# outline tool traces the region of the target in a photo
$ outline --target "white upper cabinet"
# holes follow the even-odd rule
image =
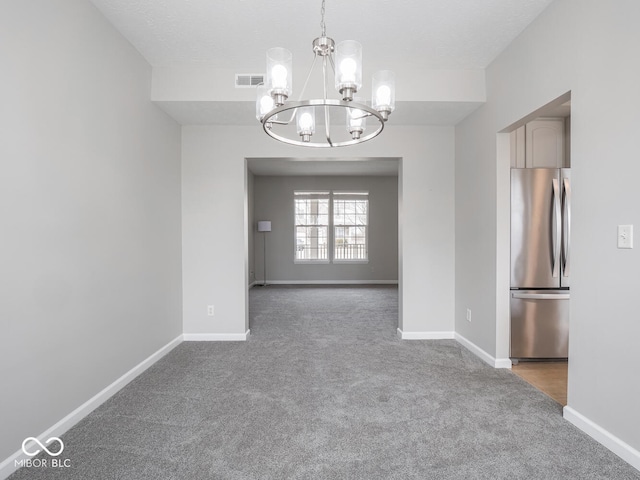
[[[511,133],[511,168],[562,168],[570,166],[567,136],[564,118],[541,118],[530,122]]]
[[[565,151],[564,140],[565,132],[564,119],[541,119],[530,122],[525,125],[526,146],[525,163],[526,168],[560,168],[564,167],[564,155]]]

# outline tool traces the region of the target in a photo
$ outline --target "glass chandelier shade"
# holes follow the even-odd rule
[[[381,113],[386,120],[389,114],[395,110],[395,75],[392,71],[386,70],[376,72],[373,76],[372,87],[372,107]]]
[[[335,56],[335,89],[342,94],[344,100],[351,101],[354,93],[358,91],[362,86],[362,47],[359,42],[351,40],[347,40],[337,44]]]
[[[256,112],[256,116],[257,120],[261,122],[265,115],[275,107],[275,103],[269,91],[269,88],[264,84],[262,84],[257,87]]]
[[[296,110],[296,114],[297,132],[302,138],[304,143],[310,141],[310,136],[315,133],[315,109],[311,107],[301,107]]]
[[[359,139],[366,129],[366,123],[367,113],[355,107],[354,104],[354,108],[346,108],[346,119],[347,131],[351,134],[352,138]],[[356,98],[354,103],[364,103],[360,98]]]
[[[278,47],[267,50],[266,56],[267,60],[266,83],[267,86],[276,106],[282,105],[289,96],[292,90],[292,55],[289,50]]]

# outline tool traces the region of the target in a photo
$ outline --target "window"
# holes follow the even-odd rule
[[[294,192],[295,200],[295,237],[296,241],[295,248],[295,260],[328,262],[329,204],[329,192]]]
[[[366,262],[368,258],[368,192],[334,192],[322,191],[320,192],[294,192],[295,212],[295,260],[303,262],[328,262],[331,258],[335,263],[346,262]]]
[[[349,261],[368,260],[367,236],[368,218],[368,195],[365,193],[336,193],[333,194],[333,218],[334,240],[334,260],[339,261],[345,260]]]

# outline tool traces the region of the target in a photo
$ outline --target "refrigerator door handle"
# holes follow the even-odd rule
[[[553,252],[553,260],[552,277],[557,278],[559,275],[561,241],[561,230],[562,226],[561,209],[561,202],[559,188],[559,183],[557,178],[552,179],[554,202],[554,216],[552,230]]]
[[[563,221],[564,235],[563,254],[564,258],[563,275],[565,277],[570,277],[570,248],[571,226],[571,188],[569,179],[565,177],[563,180],[564,190],[564,200],[563,204],[564,210]]]
[[[524,293],[512,292],[512,298],[521,299],[531,299],[554,300],[570,300],[570,294],[568,293],[557,294],[547,293]]]

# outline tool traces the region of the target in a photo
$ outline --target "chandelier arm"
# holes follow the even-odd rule
[[[330,64],[333,72],[335,76],[335,64],[333,55],[329,55]]]
[[[307,86],[313,72],[313,71],[318,55],[319,54],[315,53],[314,56],[311,67],[310,66],[309,72],[305,81],[302,89],[299,96],[298,101],[302,101]]]
[[[374,116],[372,114],[367,112],[363,112],[362,115],[356,116],[354,116],[350,117],[354,120],[365,119],[369,117]]]
[[[275,120],[277,121],[272,121],[272,123],[284,125],[288,125],[292,123],[297,112],[297,110],[293,110],[290,117],[288,121],[281,121]]]
[[[330,128],[329,111],[327,106],[325,104],[324,108],[325,112],[325,132],[328,144],[333,147],[332,139],[331,141],[330,134]]]
[[[323,100],[327,101],[327,82],[326,65],[327,61],[326,57],[323,57],[323,66],[322,64],[323,72]]]
[[[327,58],[325,55],[323,58],[323,79],[324,95],[323,99],[325,104],[324,106],[325,124],[325,132],[327,141],[331,146],[333,145],[330,136],[330,117],[329,110],[326,104],[327,96],[327,76],[326,74]]]

